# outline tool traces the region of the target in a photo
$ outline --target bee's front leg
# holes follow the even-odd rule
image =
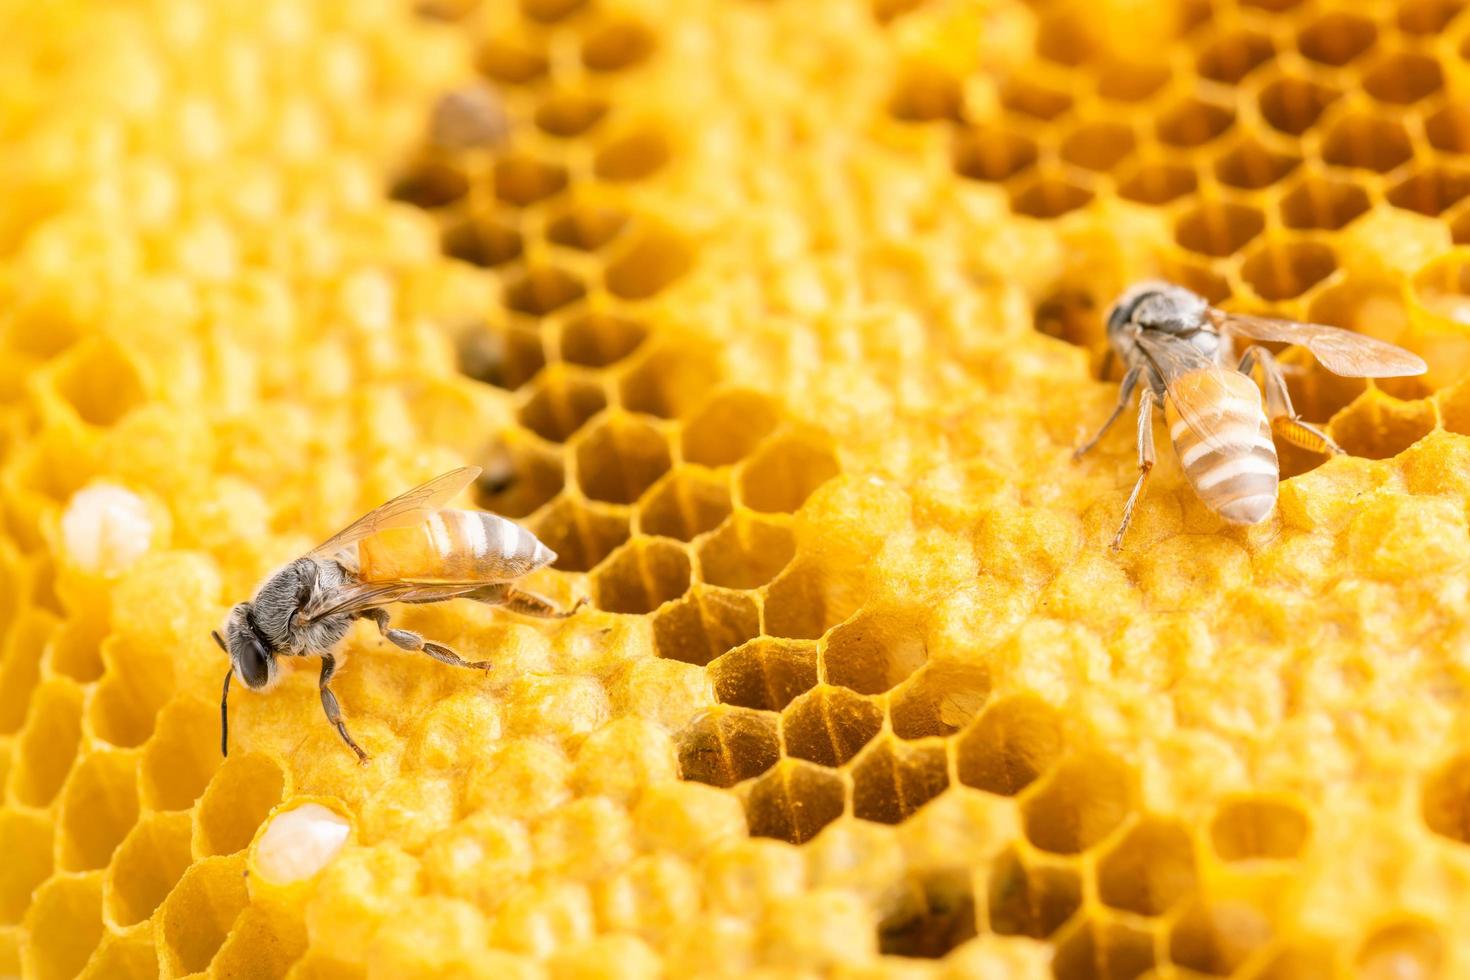
[[[1142,367],[1136,366],[1128,370],[1121,382],[1118,400],[1113,410],[1098,431],[1089,439],[1075,449],[1073,455],[1073,461],[1078,460],[1096,445],[1126,409],[1135,388],[1142,375]]]
[[[487,670],[494,665],[490,661],[480,662],[466,661],[448,647],[425,639],[416,632],[391,627],[389,614],[380,607],[363,611],[360,616],[373,620],[384,637],[402,649],[423,653],[440,662],[459,667]]]
[[[1152,413],[1156,401],[1153,389],[1146,386],[1139,400],[1137,436],[1139,475],[1125,506],[1121,524],[1110,546],[1115,552],[1121,549],[1123,538],[1131,522],[1136,504],[1141,497],[1155,462],[1155,449]]]
[[[357,755],[361,763],[367,763],[371,759],[349,734],[342,717],[339,703],[330,688],[329,683],[336,669],[335,658],[328,653],[321,656],[321,670],[319,678],[319,687],[321,700],[326,716],[338,731],[342,739]]]

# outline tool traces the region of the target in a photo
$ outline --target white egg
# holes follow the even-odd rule
[[[254,865],[261,877],[275,884],[286,885],[312,877],[330,863],[343,847],[351,828],[345,817],[315,802],[305,804],[279,813],[272,818],[255,847]]]
[[[145,503],[138,495],[123,487],[99,481],[73,495],[61,519],[61,529],[65,548],[77,565],[91,573],[114,574],[123,571],[149,549],[155,531]]]

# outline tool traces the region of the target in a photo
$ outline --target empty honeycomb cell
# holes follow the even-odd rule
[[[894,85],[888,100],[887,108],[890,116],[907,122],[924,123],[946,120],[961,121],[963,109],[963,90],[960,82],[950,74],[931,65],[914,64],[906,67]]]
[[[739,483],[742,503],[754,510],[769,513],[791,513],[796,511],[819,486],[839,473],[840,467],[831,448],[810,434],[792,432],[769,440],[741,465]]]
[[[952,153],[952,165],[958,174],[972,179],[993,182],[1004,181],[1032,167],[1038,159],[1038,146],[1027,137],[994,127],[976,126],[961,130],[955,137]]]
[[[550,442],[564,442],[606,407],[607,401],[603,387],[595,380],[576,372],[564,370],[548,370],[541,373],[529,389],[530,395],[518,411],[518,420],[528,429]]]
[[[1289,154],[1274,152],[1252,138],[1244,140],[1216,161],[1215,172],[1221,184],[1245,190],[1258,190],[1280,181],[1292,172],[1301,162],[1300,158]]]
[[[523,249],[523,237],[515,227],[485,216],[471,216],[447,225],[441,236],[441,248],[446,255],[483,268],[493,268],[513,261],[521,256]]]
[[[646,348],[623,378],[619,387],[622,404],[627,410],[663,418],[679,418],[705,400],[719,376],[717,366],[707,351],[684,345],[665,344],[657,347]]]
[[[1414,917],[1380,926],[1364,939],[1353,958],[1354,974],[1364,980],[1402,980],[1406,978],[1429,980],[1445,975],[1445,943],[1440,931],[1434,924],[1421,918]]]
[[[777,405],[769,398],[759,393],[743,389],[732,389],[718,393],[703,404],[697,412],[687,419],[682,429],[682,451],[684,459],[691,462],[714,467],[736,463],[751,453],[765,436],[773,430],[780,420],[781,414]]]
[[[631,415],[616,413],[607,416],[582,436],[576,447],[578,481],[584,493],[591,499],[621,504],[635,503],[653,483],[669,470],[671,463],[668,443],[663,433],[648,423]]]
[[[1016,213],[1040,219],[1053,219],[1086,206],[1093,200],[1093,192],[1064,176],[1052,174],[1043,174],[1028,182],[1011,196],[1011,207]]]
[[[1249,206],[1218,201],[1202,203],[1181,216],[1175,226],[1175,240],[1183,247],[1197,253],[1212,257],[1223,258],[1234,254],[1263,232],[1266,222],[1261,212]]]
[[[1299,296],[1334,272],[1337,267],[1336,257],[1329,246],[1313,241],[1277,241],[1264,244],[1252,250],[1241,269],[1242,278],[1264,299],[1271,301],[1281,301]]]
[[[945,790],[949,783],[944,745],[932,743],[910,744],[886,738],[875,743],[864,752],[851,767],[853,786],[853,813],[859,819],[888,824],[897,824],[907,819],[916,811]]]
[[[57,673],[71,678],[81,683],[88,683],[96,680],[103,674],[103,665],[100,653],[100,643],[106,632],[105,624],[92,618],[83,616],[69,620],[53,634],[48,645],[47,652],[51,668]]]
[[[1339,952],[1335,945],[1326,941],[1310,938],[1279,944],[1262,962],[1259,968],[1250,971],[1249,975],[1255,980],[1292,980],[1296,978],[1322,978],[1326,980],[1342,975]]]
[[[1014,77],[1008,80],[1001,94],[1002,105],[1011,112],[1043,121],[1053,121],[1072,108],[1073,102],[1072,96],[1065,92],[1025,78]]]
[[[632,354],[642,343],[648,332],[646,326],[637,320],[609,313],[588,313],[563,322],[560,331],[560,352],[564,361],[591,367],[603,367],[611,365]]]
[[[1235,901],[1192,905],[1171,926],[1168,944],[1170,958],[1176,965],[1214,976],[1229,976],[1272,939],[1271,923],[1262,912],[1252,906]]]
[[[599,27],[584,40],[581,52],[581,60],[588,69],[595,72],[619,72],[635,66],[647,60],[655,50],[657,43],[656,35],[649,27],[638,21],[630,19],[611,20]]]
[[[580,93],[565,92],[552,95],[540,104],[534,114],[534,122],[542,131],[557,137],[569,139],[580,137],[599,123],[607,114],[610,105],[602,98]]]
[[[1364,169],[1382,173],[1391,171],[1410,160],[1413,152],[1410,137],[1400,122],[1394,119],[1360,112],[1356,112],[1339,118],[1325,136],[1321,150],[1323,161],[1337,166]]]
[[[538,514],[529,525],[536,537],[559,555],[553,567],[565,571],[588,572],[630,536],[628,520],[625,515],[606,505],[589,505],[563,494]]]
[[[1198,181],[1195,170],[1189,166],[1158,161],[1141,162],[1124,175],[1119,185],[1118,192],[1124,198],[1144,204],[1161,206],[1195,191]]]
[[[716,532],[699,543],[698,556],[703,580],[708,584],[734,589],[756,589],[771,581],[789,564],[795,553],[795,541],[791,530],[784,525],[741,512],[730,516]]]
[[[469,180],[462,170],[448,162],[435,159],[425,159],[415,163],[394,179],[389,190],[389,195],[392,199],[426,209],[445,207],[463,198],[469,192]]]
[[[675,543],[661,539],[640,537],[631,540],[612,554],[593,571],[591,584],[596,606],[610,612],[641,614],[651,612],[665,603],[681,596],[688,590],[690,581],[690,562],[686,550]]]
[[[1297,36],[1297,46],[1304,56],[1319,63],[1336,67],[1344,66],[1367,52],[1377,41],[1377,30],[1370,19],[1344,11],[1332,11],[1322,15],[1300,31]]]
[[[515,390],[533,378],[545,366],[546,360],[541,337],[535,329],[518,326],[493,326],[481,321],[472,323],[459,331],[455,338],[456,366],[461,373],[474,380],[508,390]]]
[[[1470,153],[1470,108],[1462,104],[1451,104],[1441,108],[1426,118],[1424,122],[1425,133],[1430,143],[1434,148],[1448,153],[1463,154]]]
[[[750,834],[755,837],[769,837],[795,844],[805,843],[844,812],[846,791],[841,777],[830,771],[800,760],[784,759],[750,786],[746,801],[747,822]]]
[[[680,733],[677,740],[680,774],[683,779],[726,788],[764,773],[777,763],[781,755],[776,714],[720,705],[703,714]]]
[[[32,898],[25,925],[27,934],[22,951],[23,974],[36,980],[70,980],[80,972],[103,935],[100,875],[54,877],[39,887]]]
[[[1037,332],[1089,350],[1106,343],[1106,327],[1098,307],[1098,301],[1086,291],[1064,288],[1044,298],[1036,307],[1032,323]]]
[[[1300,856],[1308,838],[1310,829],[1307,817],[1299,807],[1287,801],[1265,797],[1244,797],[1222,802],[1210,824],[1210,833],[1215,853],[1228,862],[1263,859],[1290,860]]]
[[[48,806],[60,790],[75,757],[81,736],[81,693],[73,684],[55,681],[42,683],[32,697],[29,712],[14,748],[15,762],[10,777],[10,789],[20,803],[40,807]]]
[[[207,786],[196,811],[196,846],[199,853],[210,855],[228,855],[243,850],[250,842],[259,826],[283,797],[284,775],[279,765],[265,755],[237,751],[225,760]]]
[[[534,317],[545,316],[586,296],[586,288],[573,274],[555,267],[531,268],[506,286],[505,301],[508,308]]]
[[[146,677],[121,674],[111,670],[93,691],[87,710],[87,720],[92,733],[115,746],[129,748],[143,745],[152,734],[158,711],[170,692],[150,685]]]
[[[1436,217],[1470,194],[1470,172],[1436,167],[1411,174],[1388,190],[1387,201],[1396,207],[1414,211],[1432,217]]]
[[[704,666],[723,653],[759,635],[759,609],[754,599],[744,593],[722,588],[698,587],[681,599],[658,610],[653,622],[655,649],[659,657]]]
[[[1429,774],[1424,783],[1421,798],[1421,812],[1427,826],[1434,832],[1455,841],[1470,844],[1470,755],[1456,756]]]
[[[111,932],[105,932],[96,950],[79,976],[80,980],[151,980],[158,976],[157,954],[151,938],[143,934],[131,934],[125,937]]]
[[[58,866],[65,871],[85,871],[106,867],[115,849],[137,820],[139,807],[135,755],[111,751],[98,751],[85,756],[74,768],[62,793],[58,817],[60,846],[58,850]]]
[[[978,665],[938,663],[926,665],[889,697],[889,714],[892,731],[900,738],[911,740],[936,736],[947,737],[969,724],[982,710],[989,695],[990,679],[986,668]]]
[[[1058,943],[1052,963],[1052,972],[1056,980],[1131,980],[1149,972],[1155,965],[1154,937],[1151,933],[1126,922],[1089,918],[1077,922]]]
[[[1413,35],[1435,35],[1446,29],[1464,7],[1462,0],[1407,0],[1398,7],[1397,23],[1401,31]]]
[[[1146,816],[1136,823],[1099,858],[1096,872],[1098,895],[1102,902],[1114,908],[1143,915],[1163,915],[1194,891],[1198,883],[1194,844],[1187,827],[1180,822],[1155,816]]]
[[[149,814],[131,829],[116,851],[108,871],[104,891],[108,921],[118,926],[128,927],[147,920],[174,887],[191,863],[191,831],[189,815],[184,813]]]
[[[539,23],[550,24],[564,19],[588,6],[588,0],[519,0],[519,8],[523,16]]]
[[[764,629],[768,635],[798,639],[815,639],[856,612],[861,600],[838,582],[826,575],[814,565],[798,561],[788,566],[768,587],[764,607]]]
[[[1237,84],[1254,70],[1272,59],[1275,54],[1275,46],[1269,37],[1255,31],[1243,30],[1220,36],[1212,41],[1199,56],[1196,62],[1196,70],[1200,76],[1229,85]]]
[[[546,229],[546,237],[552,243],[583,251],[594,251],[609,243],[627,226],[630,217],[625,211],[609,206],[582,205],[565,211],[550,221]]]
[[[40,678],[40,669],[43,650],[58,626],[56,616],[41,610],[28,610],[20,613],[12,624],[3,646],[4,656],[0,663],[0,733],[9,734],[18,731],[25,722],[33,691]]]
[[[604,281],[608,291],[618,298],[628,300],[643,300],[655,296],[688,272],[694,266],[693,246],[683,235],[664,225],[644,220],[619,245],[615,255],[605,267]]]
[[[132,356],[118,344],[101,338],[81,342],[64,353],[53,366],[51,377],[55,392],[75,411],[78,418],[91,425],[105,427],[115,425],[131,411],[144,403],[147,397],[142,378]]]
[[[1071,867],[1046,863],[1033,863],[1022,859],[1013,847],[998,856],[989,867],[987,877],[987,911],[991,930],[1000,935],[1046,939],[1058,931],[1081,907],[1083,886],[1080,874]]]
[[[1035,696],[1016,695],[998,700],[987,706],[980,716],[956,741],[957,776],[962,784],[1001,795],[1013,797],[1054,766],[1064,746],[1060,720],[1055,711]]]
[[[569,179],[567,170],[561,165],[546,162],[521,154],[506,154],[496,160],[493,171],[493,184],[496,196],[500,200],[515,207],[526,207],[559,194],[566,189]]]
[[[1405,105],[1416,102],[1440,90],[1445,82],[1439,63],[1431,57],[1413,52],[1395,52],[1380,59],[1362,79],[1363,88],[1375,99],[1392,104]]]
[[[475,485],[478,505],[502,516],[518,519],[529,515],[554,498],[564,487],[565,480],[561,454],[524,439],[515,439],[498,445],[494,451],[478,461],[482,467],[482,472]]]
[[[1100,66],[1097,78],[1097,90],[1099,95],[1111,101],[1127,103],[1142,102],[1152,97],[1169,81],[1170,71],[1168,66],[1146,62],[1112,59]]]
[[[837,768],[847,762],[882,729],[883,712],[874,702],[844,689],[824,685],[807,692],[790,703],[782,713],[781,729],[785,755]]]
[[[234,923],[211,964],[211,973],[217,977],[264,978],[285,976],[306,950],[307,940],[304,927],[299,921],[281,918],[257,906],[246,908]]]
[[[883,918],[878,927],[878,950],[884,955],[937,960],[977,935],[976,906],[970,873],[965,868],[944,871],[935,871],[913,879],[902,895],[897,907]]]
[[[1081,853],[1108,836],[1132,810],[1135,796],[1134,775],[1119,759],[1098,753],[1087,753],[1069,757],[1057,766],[1038,790],[1025,799],[1022,810],[1028,840],[1043,850],[1064,854]]]
[[[1062,66],[1076,66],[1086,63],[1097,56],[1101,47],[1096,36],[1096,27],[1075,7],[1065,7],[1043,14],[1037,28],[1036,43],[1036,53],[1041,57]]]
[[[1257,101],[1262,117],[1275,129],[1292,136],[1301,136],[1315,125],[1323,113],[1341,94],[1335,89],[1313,81],[1293,76],[1284,76],[1274,80],[1262,89]]]
[[[1117,166],[1132,153],[1136,146],[1136,138],[1131,126],[1113,122],[1098,122],[1081,126],[1073,131],[1063,140],[1060,150],[1063,160],[1087,169],[1097,171],[1108,171]]]
[[[687,541],[720,525],[730,513],[731,507],[727,481],[704,469],[683,465],[666,474],[641,501],[638,507],[639,531],[644,534],[659,535]]]
[[[1371,209],[1371,202],[1366,191],[1359,184],[1318,176],[1309,176],[1299,181],[1280,201],[1280,211],[1283,223],[1289,228],[1335,230],[1340,229]]]
[[[1221,136],[1231,128],[1235,121],[1235,115],[1231,108],[1202,100],[1195,97],[1190,97],[1165,111],[1156,124],[1156,129],[1159,139],[1167,145],[1182,148],[1190,148],[1203,145]]]
[[[673,152],[666,135],[656,127],[646,126],[614,137],[599,148],[593,158],[593,171],[596,177],[604,181],[619,182],[643,180],[651,176],[666,165]]]
[[[0,812],[0,853],[6,854],[6,860],[0,863],[0,923],[11,924],[20,922],[31,902],[33,891],[52,874],[52,827],[46,816],[39,812],[30,812],[16,808],[8,808]]]
[[[814,643],[760,636],[728,652],[711,662],[708,669],[717,699],[723,703],[762,710],[779,711],[799,695],[815,686],[818,678],[816,647]]]
[[[208,968],[239,914],[248,904],[245,869],[241,857],[203,859],[190,866],[165,900],[160,910],[159,937],[159,959],[165,975],[178,976],[202,971]]]
[[[532,50],[517,42],[504,38],[486,39],[475,53],[474,61],[476,69],[491,80],[508,85],[525,85],[542,77],[547,73],[549,66],[548,58],[543,52]]]
[[[1432,402],[1426,400],[1405,402],[1391,397],[1378,390],[1370,390],[1333,418],[1329,431],[1332,436],[1348,454],[1373,459],[1386,459],[1394,457],[1433,431],[1437,423],[1437,416]]]
[[[839,626],[823,641],[821,655],[825,678],[829,683],[844,686],[861,694],[880,694],[896,686],[925,664],[928,656],[922,610],[884,607],[864,612]]]

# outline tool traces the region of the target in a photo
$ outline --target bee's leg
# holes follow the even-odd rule
[[[1319,428],[1302,420],[1294,411],[1282,368],[1268,349],[1257,344],[1247,348],[1238,365],[1238,370],[1250,376],[1258,363],[1262,371],[1267,415],[1274,431],[1289,443],[1314,452],[1336,455],[1345,453],[1328,435]]]
[[[341,737],[356,754],[361,763],[368,763],[369,757],[348,732],[342,717],[339,703],[328,685],[336,669],[335,657],[325,653],[321,658],[321,670],[319,680],[320,695],[324,711],[328,719],[337,729]]]
[[[1135,507],[1142,495],[1155,461],[1155,450],[1152,413],[1155,403],[1155,396],[1152,388],[1146,386],[1139,400],[1137,434],[1139,476],[1125,505],[1121,524],[1110,546],[1113,551],[1120,551],[1123,538],[1131,522]]]
[[[1126,408],[1142,375],[1142,367],[1136,366],[1128,370],[1121,382],[1118,400],[1114,408],[1099,430],[1089,439],[1075,449],[1072,457],[1074,461],[1080,458],[1094,447],[1122,414]]]
[[[365,610],[361,615],[374,621],[384,637],[402,649],[423,653],[439,661],[450,665],[468,668],[488,670],[493,664],[489,662],[472,662],[464,660],[448,647],[425,639],[416,632],[390,627],[390,616],[382,608]]]
[[[513,612],[532,617],[562,619],[575,615],[588,601],[585,597],[579,599],[570,610],[563,610],[550,601],[534,594],[506,586],[500,601],[501,605]]]

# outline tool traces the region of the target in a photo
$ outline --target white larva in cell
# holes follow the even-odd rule
[[[255,847],[254,866],[261,877],[274,884],[287,885],[312,877],[329,864],[345,844],[350,828],[347,819],[327,807],[314,803],[306,803],[277,814],[270,821]]]
[[[65,549],[79,567],[94,574],[115,574],[126,569],[148,550],[155,530],[144,500],[131,491],[115,484],[100,482],[91,485],[73,495],[61,519],[61,528]]]

